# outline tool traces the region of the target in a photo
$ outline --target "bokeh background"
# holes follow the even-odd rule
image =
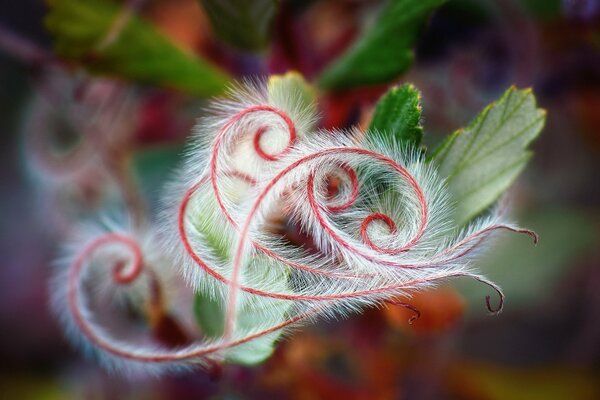
[[[314,81],[327,64],[358,38],[382,2],[351,0],[282,0],[260,15],[261,25],[251,32],[219,20],[219,11],[195,0],[138,0],[119,3],[119,22],[95,39],[95,51],[89,51],[90,30],[110,0],[94,0],[92,9],[49,14],[49,9],[70,1],[0,0],[0,255],[0,397],[10,399],[117,399],[241,398],[457,399],[600,399],[600,0],[452,0],[436,9],[416,38],[414,64],[387,83],[319,92],[323,127],[341,127],[365,123],[376,99],[393,83],[411,82],[422,91],[426,145],[433,146],[449,133],[462,126],[511,85],[533,88],[541,107],[549,111],[546,127],[534,145],[535,156],[512,189],[513,213],[521,225],[536,230],[542,239],[536,248],[524,237],[505,235],[479,265],[484,273],[503,287],[508,299],[503,313],[497,317],[486,315],[483,287],[465,281],[417,295],[412,302],[423,314],[412,326],[407,323],[411,312],[393,306],[305,328],[282,342],[271,359],[256,368],[229,366],[218,377],[201,371],[176,377],[129,381],[106,372],[68,345],[48,307],[48,281],[58,246],[77,222],[116,204],[139,213],[153,212],[163,185],[178,162],[184,142],[208,98],[221,92],[228,80],[296,70]],[[119,40],[141,17],[160,33],[161,40]],[[168,62],[147,63],[146,54],[179,60],[183,67],[172,70]],[[103,57],[115,42],[120,50]],[[187,66],[190,57],[203,62]]]

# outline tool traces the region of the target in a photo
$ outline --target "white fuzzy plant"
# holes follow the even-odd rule
[[[54,281],[54,306],[71,338],[111,369],[133,374],[153,374],[228,361],[249,364],[261,361],[271,354],[275,340],[292,328],[320,317],[338,317],[427,288],[454,277],[469,277],[493,287],[500,299],[495,308],[486,297],[488,309],[495,314],[501,310],[504,296],[498,287],[477,272],[473,263],[495,231],[502,229],[536,235],[507,221],[499,207],[491,204],[505,188],[490,187],[483,178],[484,202],[472,206],[480,216],[465,224],[456,222],[464,215],[455,211],[453,175],[439,175],[438,165],[450,174],[455,166],[446,157],[453,152],[455,165],[489,157],[498,149],[498,142],[513,146],[519,139],[521,153],[542,127],[534,126],[527,137],[510,127],[510,116],[540,115],[530,92],[511,90],[460,135],[455,134],[428,160],[414,142],[403,140],[403,129],[419,129],[418,93],[410,86],[392,90],[378,105],[380,115],[393,101],[401,103],[387,119],[409,119],[399,131],[386,133],[384,125],[367,132],[318,130],[316,108],[310,87],[297,75],[289,74],[261,82],[247,82],[232,87],[226,99],[215,102],[196,126],[183,166],[166,189],[165,204],[158,226],[146,230],[88,229],[79,237],[71,257],[65,257]],[[172,296],[175,270],[198,295],[197,310],[202,331],[196,342],[175,349],[112,331],[98,309],[112,286],[119,298],[141,305],[150,301],[149,281],[162,290],[164,300]],[[282,234],[284,225],[297,227],[312,239],[312,247],[295,243]],[[509,131],[504,142],[488,124]],[[456,158],[457,149],[462,148],[467,159]],[[525,99],[511,103],[511,96]],[[156,247],[157,236],[163,246]]]

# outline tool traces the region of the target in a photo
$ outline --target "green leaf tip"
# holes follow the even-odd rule
[[[468,127],[458,130],[445,139],[434,151],[429,159],[438,164],[440,174],[447,177],[447,184],[457,204],[456,220],[464,224],[493,204],[508,188],[521,172],[533,154],[527,147],[539,134],[544,126],[546,114],[545,110],[538,108],[532,88],[521,89],[511,86],[498,100],[488,105],[474,120]]]
[[[271,34],[272,23],[276,12],[277,4],[277,0],[199,0],[199,1],[206,13],[214,31],[221,40],[232,46],[242,50],[254,51],[263,50],[268,45]]]
[[[282,103],[286,99],[294,98],[301,105],[307,108],[308,111],[315,114],[317,113],[317,94],[315,88],[309,84],[299,72],[295,71],[290,71],[283,74],[270,76],[267,83],[267,89],[270,100],[276,103]]]
[[[378,132],[385,137],[392,138],[399,143],[414,147],[419,147],[423,134],[423,129],[421,125],[421,93],[411,84],[406,84],[401,86],[395,86],[388,90],[378,101],[375,107],[374,113],[370,124],[368,130],[374,132]]]
[[[380,11],[376,19],[341,56],[328,65],[318,78],[318,85],[324,89],[337,90],[360,86],[386,83],[393,80],[409,68],[414,58],[412,48],[417,40],[419,32],[432,11],[443,4],[447,0],[389,0]]]
[[[110,0],[52,0],[49,4],[49,11],[45,18],[45,25],[54,38],[54,49],[60,57],[80,63],[91,72],[99,74],[112,75],[144,83],[176,89],[200,96],[212,96],[221,94],[230,78],[226,73],[202,59],[183,50],[161,33],[150,23],[135,15],[130,15],[121,30],[115,33],[111,31],[117,26],[116,22],[126,11]],[[112,34],[116,37],[107,41]]]

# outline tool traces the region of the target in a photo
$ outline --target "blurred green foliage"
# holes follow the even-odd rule
[[[563,5],[564,1],[558,0],[520,0],[525,9],[527,9],[532,16],[540,20],[545,21],[552,20],[560,18],[563,10]]]
[[[202,59],[183,50],[158,31],[149,23],[137,16],[122,14],[129,12],[110,0],[51,0],[45,22],[48,30],[54,37],[54,48],[58,55],[68,60],[80,63],[91,72],[100,74],[113,75],[138,82],[177,89],[199,96],[213,96],[222,93],[230,78],[226,73]],[[119,29],[120,18],[129,18],[122,27],[122,31],[115,33],[114,29]],[[114,41],[110,38],[114,34]]]
[[[131,164],[134,175],[144,198],[149,200],[152,204],[157,206],[164,189],[163,184],[168,181],[176,167],[182,159],[183,150],[183,146],[179,145],[163,145],[140,150],[132,154]]]
[[[211,23],[214,32],[225,42],[239,49],[254,51],[264,49],[269,43],[273,19],[276,11],[277,3],[275,0],[199,0],[203,7]]]
[[[410,66],[414,57],[412,48],[416,41],[421,28],[431,12],[445,2],[445,0],[389,0],[369,27],[343,55],[327,66],[318,79],[318,83],[322,88],[332,90],[386,83],[396,78]]]

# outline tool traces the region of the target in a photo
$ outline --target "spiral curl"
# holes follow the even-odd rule
[[[464,237],[453,245],[433,255],[429,262],[407,263],[392,259],[397,255],[411,251],[419,243],[426,231],[429,219],[427,199],[415,177],[403,166],[394,159],[365,148],[339,146],[303,155],[295,154],[284,159],[277,166],[269,179],[264,178],[260,187],[254,187],[242,218],[243,224],[239,224],[224,204],[217,181],[219,174],[217,163],[221,142],[237,136],[240,132],[231,132],[231,137],[227,137],[228,129],[234,124],[256,112],[266,111],[275,113],[287,123],[290,139],[283,153],[289,152],[295,136],[295,129],[283,111],[275,111],[270,107],[255,106],[239,112],[226,122],[217,137],[216,144],[212,149],[212,158],[210,174],[213,190],[223,214],[235,230],[238,242],[233,259],[229,278],[212,267],[199,256],[188,239],[185,224],[186,208],[196,190],[204,183],[206,177],[186,193],[179,211],[179,233],[187,253],[202,270],[228,286],[228,307],[225,337],[230,337],[235,329],[235,316],[238,292],[242,291],[257,296],[300,302],[327,302],[373,295],[377,298],[390,296],[405,288],[412,288],[446,278],[458,276],[469,276],[489,285],[500,295],[500,305],[496,308],[491,307],[488,295],[486,303],[490,312],[499,312],[503,303],[503,296],[498,287],[478,275],[458,268],[454,271],[449,271],[443,265],[465,257],[476,247],[472,243],[496,229],[502,228],[516,230],[505,224],[491,225]],[[425,276],[394,284],[361,290],[352,290],[331,294],[306,294],[289,292],[279,293],[241,284],[240,277],[245,257],[256,252],[264,254],[291,268],[329,279],[370,279],[375,273],[344,272],[353,267],[347,265],[339,272],[300,262],[303,257],[290,258],[261,242],[260,235],[253,235],[252,228],[261,217],[260,212],[264,204],[273,204],[267,200],[271,192],[277,192],[276,196],[289,199],[291,193],[300,185],[296,178],[285,183],[287,176],[302,168],[308,169],[305,195],[301,199],[306,199],[321,231],[326,233],[337,248],[331,252],[342,249],[369,262],[402,270],[430,268],[439,269],[442,273],[434,271]],[[384,222],[393,234],[397,232],[397,225],[391,217],[381,212],[372,212],[363,218],[360,228],[360,237],[371,252],[365,250],[335,229],[325,215],[342,213],[353,205],[359,197],[359,183],[356,170],[342,160],[331,163],[335,169],[343,171],[349,181],[350,193],[345,201],[335,205],[318,202],[315,192],[315,174],[305,164],[330,157],[335,158],[341,154],[366,157],[385,164],[403,179],[414,193],[418,204],[418,229],[403,245],[395,248],[380,247],[369,236],[368,230],[371,223]],[[254,136],[255,154],[269,162],[279,161],[280,157],[265,157],[256,148],[260,135],[266,128],[262,125]],[[293,210],[295,206],[287,207]]]
[[[490,296],[486,297],[487,309],[494,314],[501,311],[505,298],[499,287],[471,270],[470,263],[493,231],[504,229],[530,235],[537,241],[535,233],[507,224],[500,212],[494,212],[462,229],[453,226],[451,216],[452,205],[441,178],[418,156],[396,144],[352,132],[314,132],[313,117],[302,105],[272,100],[262,88],[247,88],[236,98],[222,104],[214,118],[201,122],[197,132],[198,141],[180,175],[182,182],[167,200],[169,204],[177,203],[174,213],[165,213],[170,228],[165,236],[164,248],[195,290],[206,290],[211,296],[223,298],[226,304],[224,335],[218,339],[201,341],[178,349],[134,347],[112,339],[87,320],[79,299],[81,270],[90,255],[107,243],[118,242],[128,247],[133,254],[133,268],[126,270],[122,261],[114,266],[113,279],[116,284],[126,285],[135,280],[142,270],[142,251],[126,237],[110,234],[98,239],[86,248],[71,266],[69,277],[69,308],[78,328],[94,346],[114,359],[122,359],[131,364],[183,368],[209,361],[221,361],[229,350],[319,316],[339,315],[384,302],[392,302],[414,311],[410,324],[421,314],[414,306],[393,299],[450,278],[469,277],[489,286],[500,296],[498,306],[492,307]],[[279,317],[278,322],[249,329],[240,327],[237,319],[247,303]],[[296,226],[314,240],[316,248],[312,250],[287,242],[272,222],[283,219]]]

